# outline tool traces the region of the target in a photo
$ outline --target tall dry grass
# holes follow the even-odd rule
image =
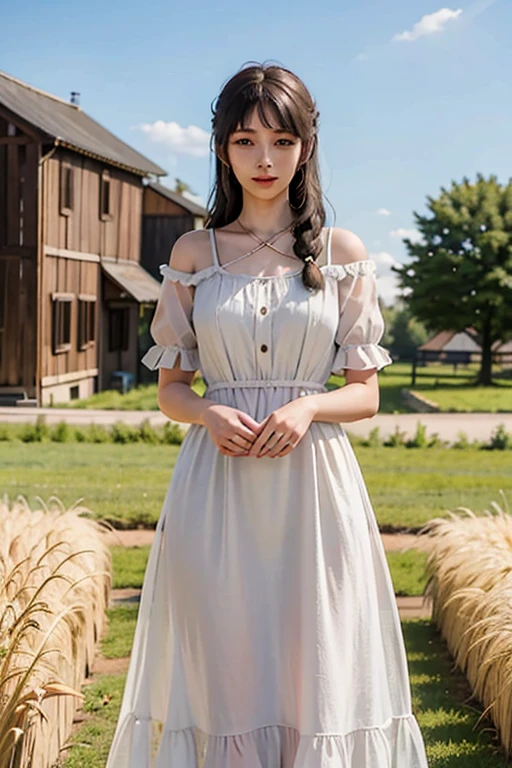
[[[458,508],[450,513],[450,519],[436,518],[425,525],[428,580],[424,595],[433,597],[432,616],[458,666],[465,674],[475,695],[485,707],[479,721],[489,712],[507,755],[512,753],[512,517],[503,496],[503,507],[493,502],[490,509],[478,515],[466,508]]]
[[[0,503],[0,768],[47,768],[55,762],[69,734],[76,707],[82,697],[80,689],[83,678],[87,676],[104,623],[111,584],[111,555],[106,540],[107,528],[89,517],[90,513],[85,507],[75,506],[67,510],[54,496],[47,507],[42,501],[40,509],[31,509],[21,496],[12,503],[6,497]]]

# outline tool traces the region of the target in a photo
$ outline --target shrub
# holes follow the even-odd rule
[[[65,421],[59,421],[54,427],[50,429],[50,439],[55,442],[64,443],[70,442],[74,440],[75,436],[73,428]]]
[[[505,450],[512,449],[512,435],[506,431],[504,424],[500,423],[492,434],[489,444],[485,447],[489,450]]]
[[[121,421],[117,421],[112,425],[110,433],[112,442],[124,444],[138,442],[140,439],[140,432],[138,428],[135,428]]]
[[[406,442],[406,446],[409,448],[423,448],[427,447],[429,443],[426,432],[426,426],[420,422],[417,422],[416,432],[414,437]]]
[[[162,442],[160,435],[150,424],[149,419],[145,419],[141,424],[139,428],[139,432],[141,441],[151,444],[158,444]]]
[[[459,450],[463,450],[467,449],[471,447],[471,443],[470,443],[466,433],[460,430],[457,434],[457,440],[453,443],[452,447]]]
[[[164,426],[163,433],[163,442],[166,444],[173,444],[180,445],[183,441],[184,437],[184,433],[178,424],[170,422],[166,422]]]
[[[361,441],[361,445],[368,447],[376,448],[381,447],[383,443],[379,427],[376,427],[369,432],[368,438]]]
[[[406,442],[406,432],[401,430],[396,425],[395,432],[390,435],[384,442],[384,446],[389,447],[398,447],[405,446]]]
[[[43,415],[38,415],[35,424],[29,424],[25,425],[20,434],[20,437],[23,442],[42,442],[50,439],[50,431],[46,421],[46,417]]]

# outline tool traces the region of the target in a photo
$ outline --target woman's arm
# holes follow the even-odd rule
[[[174,369],[159,367],[158,378],[158,389],[157,398],[159,409],[170,419],[184,423],[190,423],[203,424],[203,417],[205,409],[214,403],[198,395],[190,388],[196,372],[180,370],[180,357],[177,358]],[[191,272],[195,271],[194,257],[199,245],[196,232],[188,232],[177,239],[171,251],[169,265],[175,269],[185,272]],[[192,285],[186,288],[193,300],[195,290]]]
[[[345,369],[345,385],[338,389],[330,392],[310,395],[303,398],[312,409],[312,421],[349,422],[371,417],[377,413],[380,403],[380,399],[377,368],[360,370]],[[334,228],[332,233],[331,248],[331,263],[336,264],[344,264],[368,259],[367,251],[361,239],[355,234],[347,230],[339,228]]]
[[[306,396],[300,399],[308,401],[312,411],[312,421],[343,422],[350,422],[371,417],[377,413],[380,405],[380,398],[377,369],[370,369],[366,370],[346,370],[345,385],[334,391]]]

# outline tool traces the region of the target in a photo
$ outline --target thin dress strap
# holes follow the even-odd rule
[[[331,243],[333,227],[330,227],[328,231],[327,238],[327,265],[331,265]]]
[[[220,261],[218,256],[218,252],[213,227],[209,230],[210,232],[210,237],[212,246],[213,260],[214,264],[224,269],[246,257],[251,255],[265,245],[261,243],[257,246],[248,252],[231,260],[226,264],[224,266],[220,265]]]
[[[220,266],[219,262],[217,249],[215,236],[213,227],[209,229],[212,256],[213,264],[216,266]]]

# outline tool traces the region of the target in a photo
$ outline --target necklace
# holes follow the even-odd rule
[[[286,253],[272,244],[284,233],[293,229],[293,223],[287,226],[278,232],[271,236],[270,240],[266,241],[244,226],[238,216],[237,220],[243,230],[260,244],[246,255],[251,255],[266,245],[278,253],[279,253],[290,258],[299,258],[294,254]]]

